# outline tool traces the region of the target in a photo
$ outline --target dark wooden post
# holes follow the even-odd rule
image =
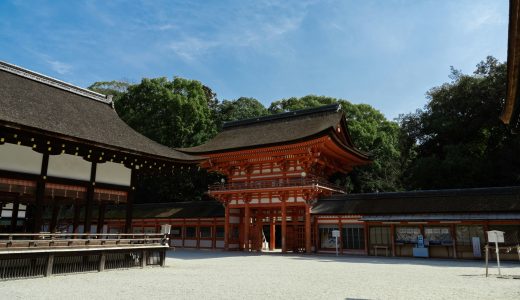
[[[81,212],[80,200],[78,199],[77,198],[74,204],[74,208],[73,225],[73,233],[78,233],[80,218],[80,210]]]
[[[11,218],[11,225],[10,223],[11,228],[10,231],[12,232],[16,232],[17,223],[18,219],[19,205],[20,205],[18,196],[14,197],[13,206]]]
[[[48,256],[46,270],[45,277],[48,277],[52,275],[53,266],[54,260],[54,254],[49,254]]]
[[[390,226],[390,237],[392,252],[392,256],[396,256],[396,252],[395,237],[395,226],[396,225],[392,224]]]
[[[102,251],[104,252],[101,252],[99,261],[98,270],[100,272],[104,271],[105,267],[106,257],[106,252]]]
[[[136,174],[136,170],[132,168],[131,174],[131,178],[130,189],[127,196],[126,210],[125,227],[125,233],[131,233],[132,229],[133,207],[133,203],[135,195]]]
[[[105,202],[104,202],[101,200],[99,204],[98,213],[97,229],[97,233],[99,234],[103,233],[103,228],[105,216],[106,206]]]
[[[53,203],[52,208],[52,213],[49,230],[51,233],[55,233],[58,221],[58,217],[60,208],[60,206],[57,200],[53,197],[52,199]]]
[[[95,162],[93,162],[91,168],[90,180],[89,184],[87,188],[86,199],[85,211],[84,224],[84,233],[91,233],[92,212],[93,208],[94,196],[95,180],[97,165]]]
[[[37,180],[36,191],[35,206],[34,215],[34,219],[32,231],[35,233],[41,232],[43,213],[43,207],[45,195],[45,186],[48,166],[49,160],[49,154],[44,154],[42,159],[42,163],[40,175]]]

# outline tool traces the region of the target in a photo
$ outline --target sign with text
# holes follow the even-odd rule
[[[504,232],[502,231],[492,230],[494,231],[487,231],[488,237],[488,242],[491,243],[495,242],[498,243],[504,243]]]

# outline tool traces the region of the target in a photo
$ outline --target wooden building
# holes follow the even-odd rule
[[[169,148],[154,142],[134,131],[117,116],[111,98],[4,62],[0,63],[0,232],[39,232],[43,230],[54,232],[59,222],[58,217],[62,209],[73,209],[72,232],[101,231],[103,226],[90,226],[104,223],[105,209],[110,203],[126,206],[125,224],[126,232],[130,230],[136,176],[140,172],[149,172],[169,174],[179,169],[189,169],[202,159]],[[50,215],[50,223],[44,229],[42,217],[46,210]],[[97,219],[93,220],[93,208],[97,208]]]
[[[369,163],[367,155],[356,149],[349,135],[345,118],[338,104],[226,123],[221,133],[203,145],[178,150],[189,154],[209,157],[201,165],[208,170],[224,174],[227,179],[220,184],[209,187],[209,195],[215,198],[225,206],[225,249],[260,250],[264,241],[269,241],[271,249],[278,247],[284,252],[289,250],[301,252],[312,252],[311,208],[320,196],[346,192],[342,188],[327,181],[329,177],[337,172],[345,173],[350,171],[353,167]],[[277,234],[280,238],[277,244]]]
[[[413,256],[413,248],[417,247],[418,236],[422,235],[427,245],[429,257],[468,259],[484,259],[483,247],[487,241],[486,230],[499,230],[505,232],[505,246],[510,248],[510,252],[502,254],[501,259],[519,260],[518,250],[520,243],[520,187],[500,187],[498,188],[483,188],[359,194],[339,194],[318,199],[311,209],[311,227],[313,234],[311,249],[318,253],[334,253],[336,244],[331,231],[338,230],[340,234],[338,241],[339,254],[389,256]],[[162,224],[172,224],[171,245],[176,247],[204,249],[224,249],[225,208],[218,201],[200,201],[194,202],[151,204],[136,204],[133,228],[135,233],[149,233],[158,232]],[[117,206],[112,206],[107,209],[107,220],[108,232],[119,232],[124,226],[124,210]],[[64,226],[69,226],[66,220],[71,220],[73,214],[71,210],[62,218]],[[230,232],[231,238],[240,239],[240,227],[234,232]],[[281,237],[279,233],[275,238],[275,245],[280,243]],[[229,217],[245,218],[239,212]],[[269,226],[264,226],[263,230],[268,234]],[[261,251],[273,250],[264,246]]]

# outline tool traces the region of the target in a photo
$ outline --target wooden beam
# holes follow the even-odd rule
[[[84,233],[91,233],[92,212],[93,208],[94,196],[95,180],[97,165],[97,163],[93,162],[92,162],[89,187],[87,187],[86,202],[85,208],[84,229]]]
[[[244,249],[247,253],[250,249],[249,248],[250,243],[249,242],[249,231],[251,222],[250,221],[250,215],[249,200],[248,202],[245,198],[244,200],[245,201],[244,216],[244,242],[245,246]]]
[[[98,209],[98,215],[97,228],[97,233],[99,234],[103,233],[103,227],[105,219],[106,204],[102,201],[100,201]]]
[[[132,229],[133,209],[133,205],[135,194],[135,187],[137,180],[137,175],[135,169],[132,169],[131,174],[131,188],[128,193],[126,207],[125,229],[125,233],[131,233]]]
[[[56,229],[58,221],[58,218],[60,207],[59,203],[53,197],[52,202],[53,200],[52,207],[52,214],[50,223],[49,230],[51,233],[56,233]]]
[[[37,180],[36,192],[35,203],[35,209],[33,226],[32,230],[35,234],[41,231],[43,220],[42,221],[43,215],[43,206],[45,195],[45,186],[48,166],[49,160],[49,154],[44,154],[42,158],[42,163],[40,175]]]
[[[11,218],[11,222],[10,227],[11,227],[10,232],[16,232],[17,223],[18,219],[19,205],[20,205],[19,201],[19,197],[15,197],[13,202],[13,206]]]
[[[78,199],[76,199],[74,205],[73,225],[73,233],[78,233],[79,226],[80,222],[80,210],[81,212],[80,200]]]
[[[282,222],[281,226],[282,242],[282,253],[286,253],[287,251],[287,241],[286,237],[287,233],[287,228],[286,203],[286,199],[285,195],[280,198],[282,203],[281,206],[281,214]]]
[[[229,228],[230,218],[229,201],[227,201],[224,203],[225,209],[225,215],[224,234],[224,247],[226,251],[229,250],[229,238],[230,232]]]
[[[310,254],[311,252],[311,206],[308,202],[305,205],[305,243],[306,253]]]

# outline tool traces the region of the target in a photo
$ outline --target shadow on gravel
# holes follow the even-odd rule
[[[321,262],[325,263],[329,262],[338,263],[357,263],[395,265],[414,265],[438,267],[484,267],[484,261],[476,260],[461,260],[429,258],[389,257],[359,256],[346,255],[338,256],[331,254],[299,254],[265,253],[250,252],[250,253],[235,251],[211,250],[183,249],[178,249],[174,251],[171,250],[166,253],[168,258],[188,260],[213,259],[235,257],[248,257],[271,256],[285,257],[292,260],[313,261]],[[501,262],[501,267],[506,269],[511,268],[519,268],[520,273],[520,262],[508,261],[506,262]]]

